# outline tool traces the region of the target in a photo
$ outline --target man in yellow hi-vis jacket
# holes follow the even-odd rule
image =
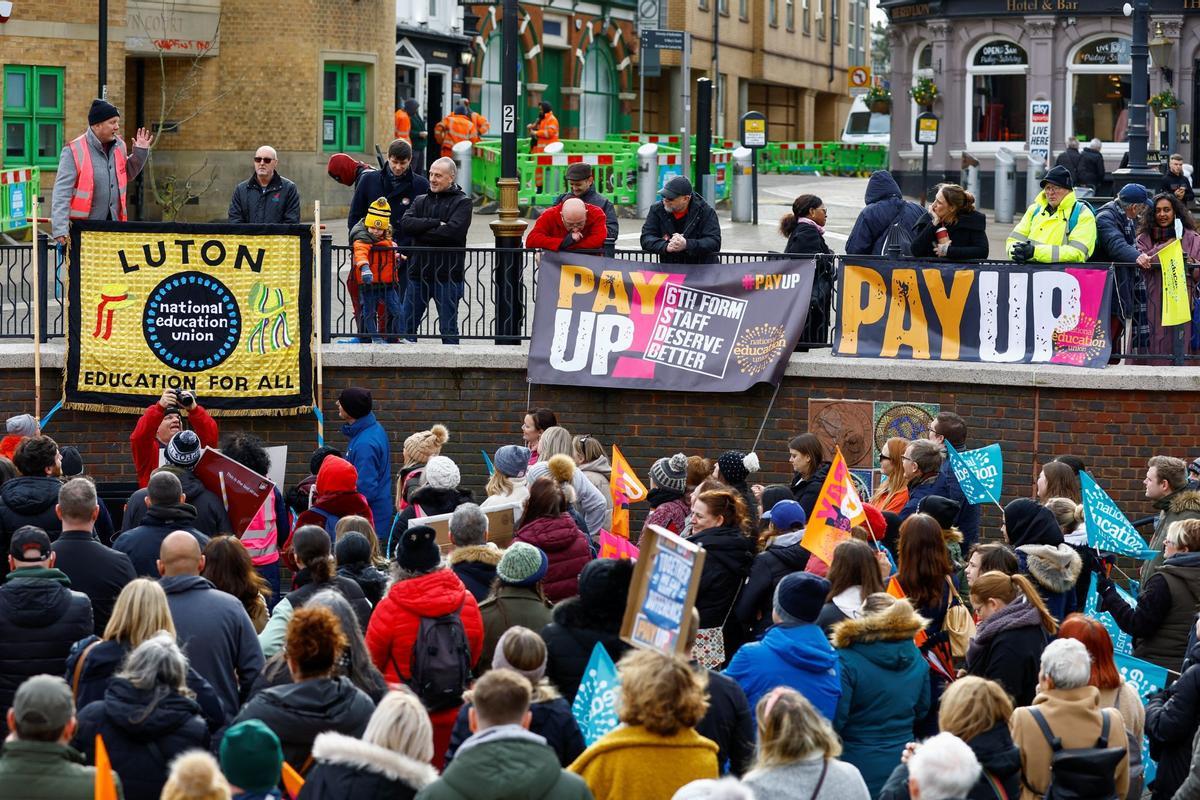
[[[1090,207],[1075,196],[1071,174],[1065,167],[1056,166],[1047,172],[1041,183],[1043,190],[1028,209],[1006,241],[1006,250],[1012,261],[1045,263],[1068,262],[1085,263],[1095,249],[1097,236],[1095,217]]]

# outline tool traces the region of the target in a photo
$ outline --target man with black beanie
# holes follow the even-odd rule
[[[52,197],[51,220],[53,237],[61,244],[66,242],[70,220],[82,219],[127,221],[127,184],[141,172],[148,158],[154,137],[144,128],[139,128],[133,140],[133,152],[129,155],[125,144],[120,138],[120,113],[115,106],[103,99],[94,99],[88,114],[89,128],[62,149]]]
[[[367,498],[377,530],[389,530],[394,512],[391,485],[390,444],[387,434],[372,413],[373,403],[370,391],[362,387],[348,387],[342,391],[337,402],[339,417],[348,423],[341,430],[350,439],[344,458],[354,466],[358,473],[357,491]]]

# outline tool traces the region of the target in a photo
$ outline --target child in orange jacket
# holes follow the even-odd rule
[[[386,198],[380,197],[371,204],[363,220],[354,226],[350,233],[354,262],[348,279],[357,284],[360,298],[358,326],[363,341],[383,342],[385,337],[380,336],[377,315],[377,307],[381,301],[386,309],[387,319],[384,327],[387,334],[399,334],[401,299],[399,290],[395,282],[397,257],[395,245],[390,236],[390,206]]]

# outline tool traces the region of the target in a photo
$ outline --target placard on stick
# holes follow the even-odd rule
[[[211,492],[221,499],[226,509],[234,534],[241,537],[265,502],[272,496],[275,485],[268,477],[260,475],[215,449],[206,447],[192,471],[196,478]]]
[[[687,627],[690,622],[706,554],[703,548],[680,537],[659,526],[651,526],[643,534],[639,542],[640,551],[630,588],[620,634],[623,640],[633,645],[684,655]]]

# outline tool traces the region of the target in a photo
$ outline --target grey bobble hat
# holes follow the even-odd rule
[[[529,448],[518,445],[506,445],[499,448],[495,453],[494,466],[500,473],[511,478],[524,477],[528,469],[531,452]]]
[[[496,567],[496,574],[502,583],[517,586],[532,586],[544,578],[548,569],[548,558],[545,552],[533,545],[522,542],[514,542],[504,553]]]
[[[38,421],[31,414],[20,414],[6,419],[6,432],[10,435],[33,437],[38,435]]]
[[[686,489],[687,469],[688,458],[684,453],[677,453],[672,456],[658,459],[651,467],[649,473],[651,478],[657,486],[682,493]]]

